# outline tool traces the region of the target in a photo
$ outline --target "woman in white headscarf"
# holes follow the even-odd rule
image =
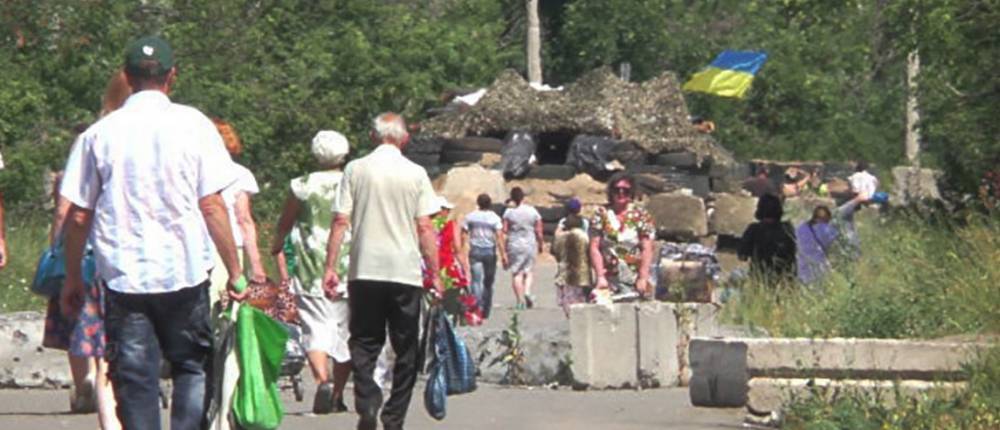
[[[286,236],[295,228],[299,234],[290,236],[296,261],[289,279],[281,280],[291,284],[292,291],[296,294],[308,358],[317,386],[313,407],[313,413],[345,412],[347,408],[343,400],[343,391],[351,370],[350,355],[347,343],[349,314],[346,283],[341,283],[337,297],[326,297],[322,285],[328,236],[333,215],[332,207],[343,176],[342,169],[349,151],[348,140],[337,131],[320,131],[312,141],[311,150],[321,170],[293,179],[290,184],[290,192],[279,220],[271,249],[272,256],[282,253]],[[350,237],[348,233],[343,242],[338,267],[342,279],[347,279]],[[332,378],[327,368],[327,356],[334,359]]]

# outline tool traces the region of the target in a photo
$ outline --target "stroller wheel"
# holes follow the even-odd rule
[[[292,383],[295,400],[299,402],[303,401],[304,397],[304,390],[301,384],[298,376],[294,376],[292,379]]]

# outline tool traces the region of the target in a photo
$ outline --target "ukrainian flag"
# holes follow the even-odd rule
[[[767,54],[763,52],[737,51],[726,50],[719,54],[711,64],[703,70],[698,72],[683,86],[683,90],[711,93],[719,96],[743,98],[750,86],[755,75],[767,60]]]

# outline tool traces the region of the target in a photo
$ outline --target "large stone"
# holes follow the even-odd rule
[[[639,382],[642,387],[650,388],[678,386],[679,381],[679,363],[678,359],[679,337],[678,324],[675,314],[675,305],[666,303],[650,302],[639,304],[638,309],[638,326]]]
[[[940,170],[902,166],[892,168],[893,184],[893,189],[890,203],[894,205],[904,205],[924,203],[931,201],[938,201],[943,200],[938,185],[943,174]]]
[[[70,385],[71,379],[65,352],[51,349],[46,349],[41,346],[44,329],[44,316],[37,312],[20,312],[10,314],[0,315],[0,388],[62,388]]]
[[[655,194],[647,200],[645,206],[655,221],[658,237],[665,240],[680,241],[690,241],[708,234],[708,226],[705,205],[701,198],[679,192]]]
[[[757,199],[753,197],[736,194],[720,193],[711,195],[712,205],[709,218],[709,231],[715,234],[736,237],[740,237],[748,225],[756,220],[753,215],[756,209]]]
[[[523,327],[520,328],[521,336],[519,347],[524,355],[525,360],[521,367],[521,385],[538,386],[556,383],[569,385],[572,381],[568,367],[571,352],[568,329],[562,326]],[[513,383],[509,380],[507,365],[501,362],[493,362],[507,354],[507,349],[500,342],[504,335],[504,329],[485,329],[481,327],[463,327],[456,330],[466,343],[476,361],[479,372],[478,380],[482,382],[501,384]]]
[[[494,202],[503,202],[507,197],[504,180],[501,171],[486,169],[479,165],[470,165],[452,168],[440,181],[437,191],[457,207],[453,210],[458,214],[466,214],[476,209],[476,199],[480,193],[487,193]]]
[[[798,226],[803,222],[811,219],[813,211],[819,206],[826,206],[833,213],[837,207],[836,203],[833,199],[813,196],[802,196],[785,199],[784,207],[784,219],[789,222],[794,226]]]
[[[638,386],[637,369],[638,358],[636,345],[638,332],[635,304],[618,304],[608,305],[571,305],[570,316],[570,340],[572,352],[572,369],[574,377],[578,382],[592,388],[622,388]]]
[[[749,413],[756,415],[780,415],[784,407],[797,399],[804,399],[814,396],[818,396],[827,401],[847,395],[863,396],[871,402],[875,402],[890,408],[896,405],[897,399],[906,398],[932,396],[952,396],[967,385],[963,382],[936,382],[920,380],[841,380],[818,378],[792,378],[788,379],[768,378],[754,378],[749,381],[746,406]]]

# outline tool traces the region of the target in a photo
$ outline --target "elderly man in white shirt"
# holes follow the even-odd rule
[[[377,146],[370,154],[347,164],[334,206],[335,214],[328,243],[324,285],[327,296],[333,298],[339,295],[337,287],[341,281],[337,272],[341,244],[348,227],[352,233],[348,274],[349,342],[354,375],[355,409],[359,415],[358,430],[375,430],[380,408],[383,428],[387,430],[402,429],[418,370],[418,332],[423,281],[421,260],[430,274],[433,287],[440,294],[443,288],[438,273],[436,236],[430,216],[440,210],[426,170],[403,157],[401,150],[410,140],[403,117],[393,113],[383,113],[374,120],[371,138]],[[385,344],[387,324],[390,343],[396,355],[391,395],[383,408],[381,391],[373,377],[377,359]]]
[[[99,280],[106,289],[105,323],[108,340],[108,359],[121,423],[127,429],[160,429],[158,380],[161,358],[171,363],[173,383],[171,429],[200,429],[205,423],[205,400],[209,390],[206,369],[212,346],[209,318],[209,271],[213,269],[215,248],[222,254],[232,299],[242,300],[245,295],[235,292],[245,287],[221,191],[237,179],[220,136],[211,121],[196,109],[171,102],[167,95],[176,77],[171,47],[158,37],[144,37],[133,42],[126,50],[125,69],[133,93],[120,109],[102,118],[81,134],[68,159],[60,192],[71,204],[65,226],[66,280],[61,296],[63,310],[79,309],[83,285],[80,264],[86,240],[92,233]]]

